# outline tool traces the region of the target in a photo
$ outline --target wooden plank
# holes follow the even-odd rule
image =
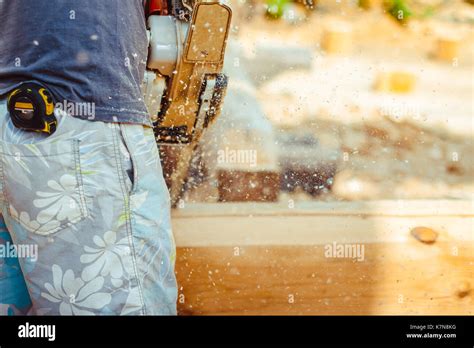
[[[296,204],[294,210],[279,204],[221,204],[189,205],[173,214],[174,230],[178,247],[178,255],[176,268],[180,291],[178,305],[180,314],[267,315],[288,314],[473,314],[474,302],[473,278],[474,252],[472,201],[414,201],[401,203],[382,201],[378,202]],[[357,244],[364,247],[363,259],[327,257],[327,248],[334,243]],[[422,244],[410,234],[410,229],[419,225],[432,227],[440,234],[434,244]]]
[[[379,201],[364,201],[318,202],[311,201],[299,202],[294,202],[293,208],[289,207],[289,202],[282,202],[278,204],[272,203],[234,203],[222,204],[196,203],[188,204],[181,209],[177,209],[173,211],[173,216],[178,219],[185,218],[191,218],[205,216],[242,216],[251,214],[257,216],[280,215],[326,215],[330,214],[335,215],[364,215],[371,216],[375,215],[384,216],[432,216],[436,215],[445,216],[474,216],[474,202],[467,200],[381,200]]]
[[[450,255],[455,244],[441,243],[434,248],[414,242],[404,243],[366,245],[366,261],[361,262],[345,259],[324,259],[323,246],[282,246],[216,247],[178,248],[177,274],[180,290],[178,305],[180,314],[207,315],[293,315],[310,314],[315,315],[346,314],[473,314],[474,300],[471,289],[465,296],[458,295],[467,282],[468,289],[472,288],[473,271],[472,245],[457,245],[459,256]]]
[[[374,90],[382,92],[403,93],[409,93],[413,91],[415,87],[416,79],[415,75],[409,72],[399,71],[395,71],[387,72],[383,71],[378,73],[374,86]]]
[[[471,201],[434,201],[390,201],[346,202],[328,203],[318,202],[294,203],[294,209],[282,204],[250,203],[215,204],[196,204],[184,205],[184,209],[178,209],[173,212],[173,225],[175,237],[178,246],[186,247],[205,246],[268,245],[309,245],[330,243],[334,240],[365,243],[374,242],[403,242],[411,238],[409,230],[420,225],[435,229],[440,233],[439,240],[444,241],[453,239],[473,241],[474,208]]]

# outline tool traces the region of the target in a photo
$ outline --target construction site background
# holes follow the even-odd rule
[[[473,119],[474,6],[467,1],[418,0],[394,1],[368,0],[362,1],[320,0],[312,8],[296,2],[235,0],[231,2],[234,15],[225,68],[231,78],[222,116],[204,138],[193,168],[187,192],[183,198],[184,202],[321,200],[325,201],[381,199],[472,199],[474,192]]]

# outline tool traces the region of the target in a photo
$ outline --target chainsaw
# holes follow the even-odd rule
[[[229,7],[219,2],[209,1],[177,0],[147,0],[146,4],[147,30],[149,42],[149,52],[146,71],[143,83],[144,99],[154,125],[154,132],[161,156],[165,179],[169,189],[172,204],[176,205],[183,192],[193,154],[204,131],[213,123],[220,113],[227,86],[228,77],[222,72],[227,41],[230,29],[232,12]]]

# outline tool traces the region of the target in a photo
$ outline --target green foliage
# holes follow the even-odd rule
[[[406,1],[404,0],[390,0],[388,1],[387,2],[387,9],[389,14],[395,19],[399,22],[402,23],[406,22],[412,15],[412,11],[409,8]]]
[[[287,5],[290,0],[268,0],[266,1],[267,7],[267,16],[271,17],[272,18],[277,19],[282,17],[285,6]]]
[[[421,18],[427,18],[433,16],[435,12],[435,8],[431,6],[427,7],[423,12],[422,11]]]

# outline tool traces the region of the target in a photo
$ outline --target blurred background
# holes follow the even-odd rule
[[[474,7],[472,0],[322,0],[312,3],[284,0],[232,0],[230,4],[234,13],[232,34],[228,44],[225,69],[231,78],[222,115],[203,139],[184,198],[184,202],[295,201],[317,200],[322,201],[400,199],[471,199],[474,194],[473,117]]]
[[[179,314],[267,315],[296,314],[472,314],[474,297],[473,274],[473,206],[474,190],[473,119],[474,8],[472,1],[414,0],[321,0],[314,3],[303,3],[286,0],[231,0],[234,13],[232,34],[228,43],[225,69],[230,78],[222,115],[203,137],[185,194],[173,212],[173,228],[177,243],[177,272],[179,285]],[[354,257],[357,250],[361,251],[362,259]],[[341,256],[330,253],[341,249]]]

